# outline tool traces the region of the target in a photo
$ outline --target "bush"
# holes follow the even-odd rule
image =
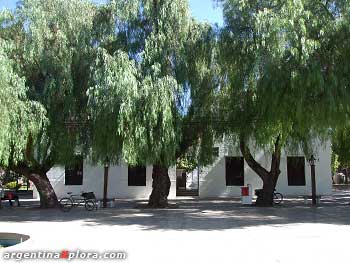
[[[21,184],[18,184],[18,186],[16,181],[12,181],[14,182],[10,182],[6,184],[5,183],[5,188],[13,190],[17,190],[16,191],[21,187]]]
[[[21,177],[21,176],[11,171],[1,171],[0,169],[0,184],[5,186],[8,182],[9,183],[17,181],[17,179]]]

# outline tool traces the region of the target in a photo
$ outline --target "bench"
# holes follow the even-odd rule
[[[5,193],[7,192],[5,192],[3,197],[0,200],[8,200],[11,207],[12,205],[13,207],[13,200],[17,206],[20,206],[19,198],[18,195],[11,192]]]
[[[307,204],[309,199],[312,199],[312,196],[310,195],[304,195],[303,197],[305,205],[306,204]],[[320,200],[322,196],[320,195],[316,195],[316,203],[319,204],[320,202]]]

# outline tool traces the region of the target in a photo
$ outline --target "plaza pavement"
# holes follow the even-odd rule
[[[41,251],[45,250],[56,251],[68,250],[95,251],[126,251],[128,258],[120,262],[153,263],[164,262],[199,263],[206,262],[231,263],[240,262],[271,263],[275,262],[292,263],[306,262],[311,263],[350,262],[348,250],[350,235],[350,192],[338,191],[333,196],[325,197],[317,207],[312,207],[301,199],[288,199],[282,205],[270,208],[242,207],[238,199],[224,200],[171,200],[171,209],[147,209],[142,201],[119,201],[114,209],[100,209],[91,213],[81,208],[74,209],[67,214],[55,209],[41,210],[31,206],[30,201],[23,203],[23,207],[17,208],[4,207],[0,211],[0,232],[13,232],[30,235],[30,239],[18,245],[0,250],[0,262],[17,262],[2,259],[2,253],[14,251]],[[69,262],[63,259],[58,260],[23,260],[19,262]],[[73,260],[72,262],[118,262],[111,260],[100,261],[92,260]]]

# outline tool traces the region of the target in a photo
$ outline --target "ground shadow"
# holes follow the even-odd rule
[[[57,209],[42,210],[37,208],[30,207],[12,208],[5,208],[0,210],[0,224],[3,222],[59,222],[82,221],[82,225],[92,227],[98,225],[138,226],[142,230],[176,230],[180,231],[215,230],[221,230],[242,228],[258,226],[274,226],[290,224],[301,224],[308,223],[325,224],[346,225],[350,225],[349,200],[350,195],[347,193],[324,198],[319,206],[315,207],[304,203],[303,199],[289,199],[285,201],[283,205],[268,208],[250,207],[244,207],[240,205],[239,199],[197,200],[177,200],[172,209],[149,209],[143,208],[146,201],[119,201],[116,208],[110,209],[102,209],[92,212],[86,211],[82,208],[73,209],[70,213],[64,213]]]

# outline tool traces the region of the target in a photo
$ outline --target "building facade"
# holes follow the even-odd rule
[[[212,165],[198,168],[191,172],[186,172],[182,169],[170,168],[169,173],[171,184],[169,199],[175,199],[184,196],[197,196],[201,198],[222,198],[239,197],[241,193],[241,187],[249,184],[255,189],[262,188],[262,181],[246,163],[237,147],[232,147],[228,144],[219,144],[215,150],[215,160]],[[54,167],[48,172],[48,176],[59,198],[66,196],[68,191],[78,194],[82,191],[94,192],[98,199],[102,199],[104,184],[104,167],[91,165],[87,160],[81,160],[80,164],[75,167],[66,168],[62,167]],[[152,166],[142,167],[129,167],[125,162],[119,165],[109,167],[108,188],[108,199],[147,199],[152,191]],[[280,167],[281,173],[276,187],[277,191],[287,196],[311,195],[311,183],[310,166],[307,158],[301,154],[290,154],[282,152]],[[332,190],[331,167],[331,153],[330,142],[318,146],[316,169],[316,177],[317,195],[329,195]],[[256,151],[254,155],[257,161],[269,171],[271,154],[265,156],[263,151]]]

